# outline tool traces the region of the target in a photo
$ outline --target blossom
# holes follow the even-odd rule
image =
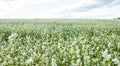
[[[7,65],[7,62],[5,61],[0,65],[4,66]]]
[[[33,63],[33,58],[31,57],[25,62],[28,63]]]
[[[45,49],[47,47],[43,45],[42,44],[42,49]]]
[[[115,58],[111,60],[116,64],[119,64],[120,62],[118,58]]]
[[[9,39],[13,39],[17,37],[19,35],[17,33],[13,33],[7,38]]]
[[[53,57],[52,60],[51,65],[53,66],[57,66],[56,61]]]
[[[118,49],[120,49],[120,41],[118,44]]]
[[[71,46],[70,51],[71,54],[74,53],[74,48],[72,47]]]
[[[112,55],[108,54],[108,50],[107,49],[103,52],[102,53],[102,57],[106,59],[104,60],[108,60],[112,57],[110,56]]]
[[[76,46],[76,54],[79,55],[80,54],[80,50],[78,46]]]
[[[9,43],[11,43],[11,45],[16,38],[17,38],[18,34],[17,33],[13,33],[8,37],[9,41],[8,39]]]
[[[108,47],[112,47],[113,45],[113,44],[109,42],[108,45]]]
[[[76,62],[77,65],[80,65],[81,64],[81,60],[79,58]]]
[[[96,62],[100,60],[98,58],[94,58],[93,61]]]
[[[72,66],[76,65],[75,60],[71,60],[71,64]]]

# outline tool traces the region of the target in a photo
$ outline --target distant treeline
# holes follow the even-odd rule
[[[120,19],[120,17],[116,18],[113,19]]]

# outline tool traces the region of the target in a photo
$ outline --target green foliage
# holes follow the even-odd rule
[[[92,20],[86,19],[88,20],[72,19],[66,19],[62,20],[58,19],[50,20],[51,19],[41,20],[14,20],[10,19],[12,20],[0,20],[0,66],[119,66],[120,64],[120,20]]]

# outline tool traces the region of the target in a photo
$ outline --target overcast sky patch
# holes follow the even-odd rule
[[[0,18],[84,18],[82,17],[87,18],[111,18],[120,17],[120,4],[119,6],[120,0],[0,0]]]

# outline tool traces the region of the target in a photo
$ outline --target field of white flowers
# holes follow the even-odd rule
[[[74,20],[49,20],[39,20],[35,19],[37,20],[0,20],[0,66],[120,66],[120,20],[82,20],[78,19]]]

